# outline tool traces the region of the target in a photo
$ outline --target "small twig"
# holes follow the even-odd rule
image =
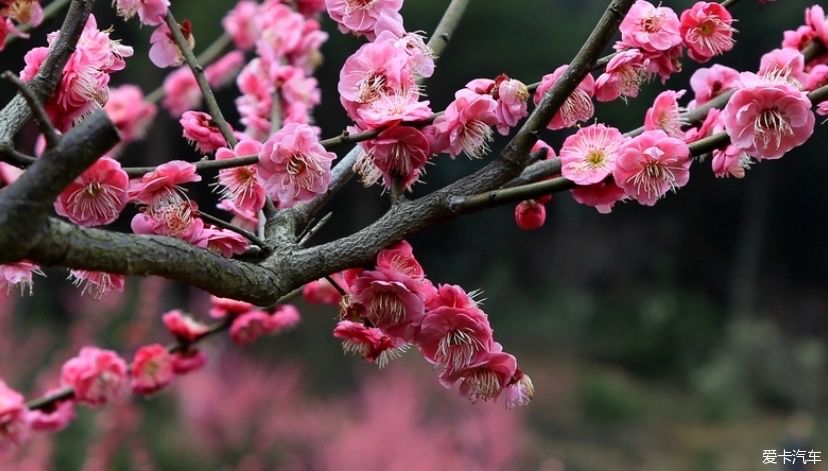
[[[6,143],[0,143],[0,161],[5,162],[21,169],[26,168],[31,165],[36,161],[36,158],[25,154],[18,151]]]
[[[19,79],[20,78],[11,71],[7,71],[2,74],[2,78],[12,83],[24,98],[29,106],[46,140],[47,148],[52,148],[56,146],[60,139],[60,135],[53,125],[41,103],[38,100],[27,85]]]
[[[207,171],[212,171],[249,165],[258,163],[258,155],[251,155],[249,156],[244,156],[231,159],[221,160],[202,160],[192,163],[198,172]],[[124,170],[129,176],[134,177],[140,176],[153,171],[158,167],[125,167]]]
[[[195,77],[201,91],[209,113],[215,123],[219,128],[229,147],[231,148],[235,146],[237,142],[229,125],[221,112],[211,88],[204,74],[204,69],[195,56],[180,28],[171,11],[168,11],[165,19],[174,39],[186,62],[192,71]]]
[[[227,222],[215,216],[199,211],[197,211],[198,216],[214,225],[237,233],[243,236],[266,251],[270,249],[269,244],[251,232],[247,230]]]
[[[282,117],[281,94],[277,86],[273,91],[271,99],[272,99],[271,114],[271,134],[277,132],[282,126]]]
[[[323,278],[330,283],[337,291],[343,297],[348,295],[348,292],[332,277],[333,276],[327,275]]]
[[[301,247],[306,245],[327,223],[333,215],[333,212],[329,212],[325,215],[315,223],[307,226],[309,228],[299,235],[299,246]]]
[[[402,178],[395,176],[392,178],[392,182],[390,190],[390,197],[392,205],[396,205],[401,203],[405,200],[403,182]]]

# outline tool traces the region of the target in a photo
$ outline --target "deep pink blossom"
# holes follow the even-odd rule
[[[749,155],[761,159],[776,159],[781,157],[791,149],[804,143],[814,132],[815,118],[811,108],[811,102],[804,93],[788,85],[777,83],[763,82],[751,78],[750,86],[738,90],[731,98],[721,114],[721,119],[733,145],[746,151]]]
[[[727,177],[744,178],[746,169],[750,166],[750,157],[744,150],[732,145],[728,145],[725,149],[717,149],[712,152],[713,156],[711,163],[712,169],[715,176],[720,178]]]
[[[588,73],[573,92],[569,95],[560,109],[551,120],[547,127],[552,130],[556,130],[574,126],[577,122],[589,120],[594,114],[594,105],[592,100],[595,90],[595,82],[593,76]],[[568,66],[564,65],[559,67],[552,73],[543,76],[540,85],[536,91],[534,97],[535,105],[539,104],[543,97],[555,84],[565,72]]]
[[[828,64],[817,64],[810,68],[804,88],[805,90],[812,91],[822,87],[828,84]]]
[[[170,384],[173,378],[174,373],[173,368],[173,358],[165,347],[159,343],[140,347],[136,352],[130,370],[130,386],[133,393],[137,395],[147,395],[156,392]]]
[[[828,116],[828,101],[824,101],[818,105],[816,112],[822,116]]]
[[[259,211],[264,205],[266,195],[264,187],[259,177],[257,168],[255,164],[219,170],[218,182],[221,186],[221,193],[222,197],[232,200],[235,206],[242,210]],[[225,160],[248,156],[258,156],[262,149],[262,144],[257,141],[249,139],[241,139],[232,150],[228,148],[221,148],[216,151],[216,160]]]
[[[201,176],[196,173],[196,167],[189,162],[174,160],[160,165],[153,171],[142,176],[140,180],[130,181],[129,198],[154,208],[177,204],[184,200],[182,196],[183,189],[178,185],[201,181]]]
[[[220,129],[216,123],[214,123],[210,115],[206,113],[197,111],[186,111],[181,117],[179,121],[183,130],[183,137],[193,144],[199,152],[207,154],[214,152],[218,148],[226,146],[227,142],[223,136]]]
[[[625,17],[620,26],[623,48],[636,48],[651,52],[659,52],[666,51],[680,44],[682,40],[680,32],[680,21],[675,12],[670,7],[657,7],[644,0],[638,0],[633,5]]]
[[[28,436],[31,425],[27,412],[23,396],[19,393],[11,388],[4,382],[0,379],[0,457],[10,452],[15,451],[21,446]]]
[[[404,240],[383,249],[377,254],[376,263],[376,267],[380,269],[387,269],[392,270],[402,275],[418,281],[425,281],[425,273],[423,267],[416,259],[413,253],[413,247],[406,241]]]
[[[447,151],[453,158],[463,152],[471,158],[481,158],[488,150],[488,145],[492,137],[492,131],[491,126],[496,125],[498,121],[496,110],[499,104],[489,95],[481,95],[465,88],[455,92],[455,100],[446,108],[445,113],[437,118],[434,123],[437,132],[447,140]]]
[[[351,286],[353,300],[366,308],[365,316],[376,327],[380,328],[393,335],[405,338],[410,338],[424,314],[424,299],[422,295],[423,286],[420,281],[386,268],[372,271],[363,271]]]
[[[708,112],[704,120],[701,124],[688,129],[684,134],[683,140],[688,144],[708,136],[715,130],[719,131],[722,129],[717,129],[719,127],[719,119],[722,111],[717,108],[711,108]]]
[[[173,336],[184,342],[192,342],[198,339],[207,332],[208,326],[198,321],[179,310],[171,310],[162,316],[163,323]]]
[[[250,311],[255,310],[255,306],[247,302],[213,296],[210,296],[211,306],[209,313],[210,316],[217,319],[221,319],[229,316],[233,317]]]
[[[32,430],[40,432],[57,432],[63,430],[75,417],[75,401],[72,399],[58,400],[44,408],[29,411],[28,416]],[[62,391],[62,388],[55,388],[46,392],[46,395],[56,394]]]
[[[725,7],[718,3],[712,2],[697,2],[689,9],[683,12],[680,19],[680,32],[685,44],[688,48],[688,54],[694,61],[705,62],[718,55],[731,50],[734,44],[733,34],[735,30],[732,26],[733,20],[732,16]]]
[[[158,206],[153,209],[143,208],[147,211],[136,214],[131,221],[131,228],[135,234],[156,235],[173,237],[203,248],[207,247],[207,238],[202,234],[205,228],[205,224],[197,215],[197,209],[195,203],[187,200]]]
[[[274,325],[270,314],[264,311],[258,310],[253,310],[237,316],[233,320],[230,329],[230,338],[235,342],[241,345],[249,345],[261,336],[271,333],[274,329]]]
[[[303,288],[302,293],[304,299],[311,304],[318,304],[337,305],[342,299],[341,293],[325,277],[306,284]],[[332,277],[341,287],[343,283],[341,277],[335,273]]]
[[[363,146],[372,164],[371,168],[376,168],[380,173],[386,188],[392,188],[395,179],[399,179],[404,189],[410,189],[413,184],[418,181],[432,153],[429,139],[419,130],[413,127],[405,126],[395,126],[382,132],[374,139],[364,142]],[[362,175],[364,182],[371,183],[373,176],[363,170]]]
[[[69,277],[75,286],[82,286],[81,295],[90,294],[94,299],[99,300],[113,291],[122,292],[125,284],[126,278],[122,275],[96,271],[76,270],[70,270]]]
[[[680,114],[685,110],[678,103],[678,99],[685,95],[685,90],[677,91],[671,90],[667,90],[660,93],[656,98],[652,107],[647,110],[644,122],[644,129],[651,130],[661,129],[668,135],[672,137],[682,137],[684,134],[681,127],[685,124]]]
[[[74,223],[85,226],[97,226],[109,224],[115,221],[128,202],[128,194],[129,178],[118,161],[106,157],[102,157],[96,161],[61,192],[54,204],[55,211],[60,215],[66,217]]]
[[[610,102],[620,97],[625,99],[637,97],[642,84],[651,79],[653,74],[648,68],[645,56],[637,49],[630,49],[617,52],[610,60],[605,68],[605,72],[598,77],[595,82],[595,99],[600,102]]]
[[[117,14],[127,20],[134,16],[137,12],[141,23],[153,26],[163,22],[170,4],[170,0],[116,0],[115,3]]]
[[[493,348],[475,363],[464,368],[453,370],[446,370],[440,377],[440,381],[447,387],[452,387],[456,382],[460,381],[460,393],[473,403],[481,400],[486,401],[497,398],[513,377],[517,369],[516,359],[513,355],[503,352],[499,344],[495,344]]]
[[[21,261],[7,264],[0,264],[0,291],[5,290],[7,296],[15,286],[20,289],[20,295],[27,294],[32,295],[33,283],[33,274],[44,275],[39,266],[27,261]]]
[[[625,197],[625,193],[624,189],[619,187],[614,181],[606,181],[586,186],[580,186],[571,190],[572,195],[574,200],[581,204],[595,207],[598,212],[602,214],[610,213],[615,203],[621,200]]]
[[[60,381],[62,386],[71,387],[74,391],[74,398],[80,403],[92,406],[102,405],[115,399],[123,393],[127,380],[127,363],[113,351],[100,349],[95,347],[83,347],[78,356],[67,361],[62,367]]]
[[[619,151],[624,139],[620,131],[615,128],[600,124],[596,124],[578,130],[575,134],[571,135],[565,140],[560,152],[561,170],[563,176],[579,185],[587,185],[600,182],[607,178],[614,170]]]
[[[390,336],[381,329],[368,327],[363,324],[346,320],[339,322],[333,332],[333,336],[341,340],[344,352],[359,355],[369,362],[375,363],[381,368],[385,367],[389,361],[397,358],[408,350],[409,346],[401,339]]]
[[[259,174],[263,180],[266,192],[277,201],[280,207],[291,207],[298,202],[304,201],[327,190],[329,183],[331,162],[337,157],[334,153],[326,151],[319,141],[316,133],[311,126],[289,123],[269,138],[265,143],[259,156]]]
[[[739,87],[739,72],[734,69],[717,64],[715,64],[709,68],[700,68],[695,71],[690,79],[690,84],[694,94],[694,98],[689,107],[692,108],[707,102],[724,92]]]
[[[134,85],[124,85],[110,90],[109,99],[105,105],[104,109],[119,131],[122,141],[129,142],[142,138],[157,112],[156,106],[152,103],[145,101],[140,88]]]
[[[535,199],[531,199],[522,201],[516,205],[514,212],[515,221],[518,227],[523,230],[533,230],[538,229],[545,224],[547,214],[545,204]]]
[[[666,51],[654,52],[643,51],[648,69],[650,73],[658,75],[663,85],[675,73],[681,72],[682,68],[682,58],[684,50],[684,46],[680,44]]]
[[[625,190],[626,194],[643,205],[652,206],[667,192],[685,186],[689,179],[689,168],[691,161],[687,145],[681,140],[669,136],[661,130],[645,131],[640,135],[625,142],[622,146],[613,175],[616,183]]]
[[[257,16],[259,9],[257,2],[250,0],[243,0],[238,2],[234,8],[228,12],[222,20],[222,25],[225,31],[229,34],[237,48],[244,50],[252,48],[260,32]]]
[[[185,350],[177,352],[172,354],[172,364],[173,372],[178,375],[183,375],[202,368],[207,363],[207,356],[201,351],[194,348],[189,348]]]

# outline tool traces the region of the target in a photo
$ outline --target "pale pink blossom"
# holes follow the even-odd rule
[[[179,66],[183,64],[184,58],[182,53],[175,42],[173,35],[166,23],[161,23],[153,32],[150,38],[151,47],[149,53],[149,57],[153,64],[160,68],[165,68],[173,66]],[[192,26],[189,20],[184,20],[180,25],[181,32],[191,49],[194,47],[194,38],[192,34]]]
[[[685,44],[688,48],[688,54],[694,61],[705,62],[732,49],[734,44],[733,34],[735,30],[732,26],[733,20],[732,16],[725,7],[718,3],[712,2],[697,2],[689,9],[683,12],[680,19],[680,32]]]
[[[266,195],[264,187],[258,175],[257,166],[255,164],[219,170],[218,181],[222,188],[221,193],[222,197],[232,200],[235,206],[242,210],[259,211],[264,205]],[[248,156],[258,156],[262,149],[262,144],[257,141],[249,139],[241,139],[233,150],[224,147],[216,150],[216,160],[226,160]]]
[[[429,118],[433,114],[428,101],[419,101],[419,91],[415,89],[404,90],[395,90],[390,93],[384,93],[375,100],[365,105],[356,108],[352,117],[360,127],[369,128],[392,126],[403,121],[417,121]]]
[[[720,131],[719,120],[722,111],[717,108],[711,108],[708,112],[703,122],[699,125],[688,129],[684,134],[683,140],[688,144],[708,136],[715,130]]]
[[[39,266],[27,261],[21,261],[7,264],[0,264],[0,290],[5,290],[7,295],[11,292],[14,287],[19,288],[20,294],[23,295],[27,293],[31,296],[33,288],[33,275],[37,274],[45,277]]]
[[[244,55],[241,51],[235,50],[222,56],[209,65],[205,67],[204,74],[210,86],[216,88],[220,88],[233,81],[238,73],[245,63],[245,59]]]
[[[817,39],[822,42],[823,46],[828,47],[828,19],[825,14],[823,7],[818,5],[815,5],[805,10],[805,20],[806,24],[814,33]]]
[[[811,102],[805,94],[791,86],[779,83],[764,83],[743,74],[743,82],[750,79],[751,86],[737,90],[731,98],[721,114],[721,119],[733,145],[744,150],[750,155],[759,159],[776,159],[781,157],[791,149],[804,143],[812,135],[815,125],[815,118],[811,108]]]
[[[90,294],[94,299],[99,300],[113,291],[122,292],[125,284],[126,278],[122,275],[95,271],[77,270],[70,270],[69,278],[75,286],[82,286],[81,295]]]
[[[571,135],[565,140],[560,152],[561,170],[563,176],[579,185],[587,185],[602,182],[614,171],[620,148],[624,141],[624,137],[618,129],[600,124],[595,124],[578,130],[575,134]]]
[[[96,161],[62,191],[54,203],[55,211],[78,225],[89,226],[97,226],[109,224],[115,221],[128,202],[128,193],[129,179],[127,173],[123,171],[119,162],[110,158],[102,157]]]
[[[356,108],[369,104],[379,99],[384,95],[392,94],[398,90],[417,90],[410,62],[410,56],[403,50],[398,48],[390,41],[379,41],[365,44],[361,47],[345,61],[342,68],[337,89],[339,93],[341,102],[352,118],[356,116]]]
[[[669,136],[662,130],[649,130],[627,141],[622,145],[613,175],[616,183],[625,190],[626,195],[647,206],[652,206],[668,191],[683,187],[689,181],[689,167],[692,162],[687,145],[683,141]]]
[[[75,417],[75,401],[71,399],[66,399],[57,401],[44,408],[29,410],[28,415],[32,430],[40,432],[57,432],[63,430]],[[46,395],[56,394],[62,391],[62,388],[54,388],[46,392]]]
[[[148,127],[156,115],[157,111],[155,104],[146,101],[140,88],[134,85],[124,85],[110,90],[109,99],[104,106],[104,110],[115,125],[119,132],[123,142],[130,142],[143,138]]]
[[[510,383],[505,389],[506,399],[506,407],[509,409],[519,406],[525,406],[529,404],[534,397],[535,390],[534,385],[530,377],[518,368],[515,373]]]
[[[341,32],[346,33],[351,32],[357,35],[365,35],[371,41],[375,36],[374,32],[377,21],[384,15],[388,17],[395,18],[402,6],[404,0],[326,0],[326,6],[329,15],[338,25]]]
[[[78,356],[71,359],[64,364],[61,371],[60,382],[62,386],[73,388],[75,398],[77,402],[91,406],[102,405],[119,397],[123,392],[126,385],[128,368],[126,362],[113,351],[100,349],[95,347],[83,347]]]
[[[196,149],[200,152],[206,154],[212,153],[218,148],[226,146],[227,143],[218,126],[207,113],[196,111],[186,111],[181,117],[179,121],[183,130],[183,137],[187,139],[191,144],[195,144]]]
[[[448,388],[452,387],[456,382],[460,382],[460,394],[473,403],[481,400],[486,401],[497,398],[505,387],[509,384],[517,369],[517,362],[513,355],[503,352],[499,344],[495,344],[491,351],[487,352],[480,360],[464,368],[444,371],[440,378],[441,383]]]
[[[257,17],[259,11],[259,7],[257,2],[250,0],[243,0],[238,2],[234,8],[228,12],[222,20],[222,25],[225,31],[229,34],[237,48],[244,50],[249,49],[253,47],[260,32]]]
[[[117,14],[127,20],[134,16],[137,13],[142,24],[154,26],[163,22],[170,4],[170,0],[116,0],[115,3]]]
[[[137,395],[149,395],[162,389],[171,383],[174,375],[173,366],[173,358],[165,347],[160,344],[153,344],[141,347],[136,352],[133,359],[130,370],[130,386],[133,393]]]
[[[186,111],[196,108],[201,102],[202,98],[201,92],[196,80],[189,67],[185,66],[177,69],[168,75],[164,80],[162,85],[164,92],[164,97],[162,104],[169,112],[173,116],[180,116]]]
[[[179,186],[183,184],[201,181],[201,176],[197,174],[197,168],[189,162],[178,160],[173,160],[160,165],[154,170],[142,176],[140,180],[131,180],[129,191],[129,198],[149,206],[154,210],[164,206],[177,204],[185,200],[182,194],[184,190]]]
[[[18,450],[27,438],[29,434],[31,426],[23,396],[19,393],[11,388],[4,382],[0,379],[0,456],[4,456]]]
[[[298,202],[304,201],[327,190],[331,175],[330,171],[331,163],[336,157],[334,153],[326,151],[319,141],[316,133],[313,128],[307,125],[288,123],[280,130],[271,136],[265,143],[259,156],[259,174],[263,180],[266,192],[277,201],[280,207],[291,207]]]
[[[515,126],[522,119],[528,115],[528,99],[530,95],[527,87],[523,82],[509,77],[505,74],[501,74],[493,80],[487,79],[476,79],[468,83],[465,87],[477,93],[483,95],[490,95],[497,101],[498,105],[496,109],[498,132],[503,135],[508,135],[509,129]]]
[[[687,123],[680,117],[685,108],[679,106],[678,101],[685,93],[685,90],[677,91],[667,90],[660,93],[656,98],[652,107],[647,110],[644,122],[644,129],[651,130],[661,129],[668,135],[672,137],[683,137],[682,127]]]
[[[787,48],[773,50],[763,55],[761,59],[758,75],[767,81],[781,83],[789,85],[795,88],[801,89],[807,80],[807,75],[805,71],[805,56],[798,50]]]
[[[516,206],[514,212],[514,217],[516,224],[520,229],[528,231],[538,229],[544,225],[546,220],[547,215],[546,208],[543,202],[535,199],[530,199],[519,202]]]
[[[389,31],[384,31],[376,37],[376,41],[380,41],[389,40],[399,49],[404,51],[409,57],[409,66],[412,72],[416,76],[426,78],[433,74],[435,67],[433,51],[427,44],[425,39],[421,34],[414,32],[408,32],[400,31],[396,33]]]
[[[689,107],[692,108],[704,104],[722,93],[740,87],[738,70],[717,64],[715,64],[709,68],[700,68],[695,71],[690,79],[690,84],[694,94],[694,98]]]
[[[388,188],[392,188],[395,179],[399,179],[404,189],[409,190],[414,183],[418,181],[431,155],[431,147],[428,138],[418,129],[407,126],[395,126],[382,132],[375,138],[362,144],[372,162],[372,168],[376,168],[381,174],[384,185]],[[372,175],[363,173],[363,182],[371,183]]]
[[[666,51],[682,43],[680,31],[680,21],[675,12],[670,7],[657,7],[644,0],[638,0],[632,6],[620,25],[622,49],[636,48],[651,52],[659,52]]]
[[[447,142],[447,151],[453,158],[462,153],[472,158],[482,158],[488,151],[488,145],[492,138],[492,126],[497,124],[498,120],[496,112],[499,104],[489,95],[481,95],[465,88],[455,92],[455,100],[446,108],[445,113],[434,120],[434,128]]]
[[[189,343],[197,340],[208,331],[208,326],[186,314],[178,309],[169,311],[162,316],[162,321],[171,334],[181,341]]]
[[[620,97],[625,99],[637,97],[641,86],[652,78],[653,73],[648,69],[646,57],[637,49],[630,49],[617,52],[608,62],[604,72],[595,80],[595,99],[600,102],[610,102]]]
[[[586,186],[580,186],[572,189],[571,193],[575,201],[581,204],[595,207],[598,212],[602,214],[607,214],[611,212],[615,203],[624,199],[625,195],[624,189],[619,187],[614,181],[606,181]]]
[[[592,100],[595,90],[595,82],[593,76],[588,73],[573,92],[569,95],[559,110],[554,116],[547,127],[551,130],[557,130],[574,126],[577,122],[589,120],[594,114],[594,106]],[[543,76],[540,85],[536,91],[534,97],[535,105],[539,104],[546,94],[555,84],[565,72],[568,66],[564,65],[559,67],[552,73]]]
[[[795,30],[788,30],[783,33],[782,48],[792,48],[798,50],[800,50],[807,46],[815,37],[814,31],[809,27],[805,25],[802,25]]]

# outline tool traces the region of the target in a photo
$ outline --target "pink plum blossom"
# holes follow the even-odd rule
[[[269,195],[278,201],[279,207],[291,207],[299,202],[307,200],[327,190],[330,179],[331,162],[336,158],[335,154],[327,151],[319,142],[316,132],[310,126],[292,123],[288,123],[266,141],[259,156],[259,174],[263,180],[265,188]]]
[[[130,370],[130,386],[133,393],[137,395],[149,395],[162,389],[171,383],[174,374],[172,357],[166,348],[160,344],[153,344],[139,348],[136,352]]]
[[[768,81],[781,83],[789,85],[800,90],[807,80],[807,75],[805,71],[805,59],[803,54],[798,50],[787,48],[773,50],[763,55],[761,59],[758,75]]]
[[[815,36],[824,46],[828,47],[828,18],[826,18],[825,12],[822,6],[815,5],[805,10],[805,17],[806,25],[813,31]]]
[[[170,0],[116,0],[115,3],[117,14],[127,20],[134,16],[137,13],[142,24],[154,26],[163,22],[170,4]]]
[[[437,118],[434,123],[434,128],[447,142],[447,151],[453,158],[463,152],[471,158],[481,158],[488,150],[488,145],[493,136],[491,126],[498,124],[497,111],[498,103],[489,95],[481,95],[465,88],[455,92],[455,100],[446,108],[445,113]]]
[[[715,176],[720,178],[727,177],[744,178],[746,169],[750,166],[750,158],[744,150],[732,145],[728,145],[725,149],[717,149],[712,152],[713,156],[711,163],[712,169]]]
[[[421,131],[413,127],[405,126],[396,126],[382,132],[374,139],[364,142],[363,146],[372,162],[372,168],[378,169],[386,187],[391,188],[395,179],[399,178],[404,189],[410,189],[413,184],[418,181],[431,155],[430,141]],[[363,173],[363,181],[370,183],[371,178]]]
[[[274,331],[274,325],[270,314],[264,311],[258,310],[253,310],[240,315],[233,319],[230,329],[230,338],[235,342],[241,345],[249,345],[261,336],[268,334]]]
[[[233,81],[240,70],[245,63],[245,59],[244,54],[240,51],[232,51],[219,58],[204,69],[204,74],[210,86],[216,88],[221,87]]]
[[[731,98],[721,114],[721,119],[733,145],[744,150],[750,155],[759,159],[778,159],[790,150],[802,144],[812,135],[815,125],[815,118],[811,108],[811,102],[804,93],[786,84],[765,82],[743,75],[743,82],[749,80],[750,86],[739,89]]]
[[[75,398],[77,402],[91,406],[103,405],[119,397],[123,392],[126,385],[128,368],[126,362],[113,351],[100,349],[95,347],[83,347],[78,356],[71,359],[63,365],[60,378],[61,385],[73,388]]]
[[[516,205],[514,213],[515,222],[520,229],[525,230],[533,230],[538,229],[545,224],[547,213],[543,202],[533,199],[522,201]]]
[[[404,276],[409,277],[417,281],[426,282],[424,269],[416,259],[413,253],[413,247],[406,241],[404,240],[383,249],[377,254],[376,261],[376,267],[379,269],[387,269],[392,270]]]
[[[227,258],[233,257],[235,255],[243,253],[251,246],[247,238],[237,232],[211,226],[206,226],[199,236],[205,240],[206,248]],[[199,242],[194,245],[203,246]]]
[[[13,20],[19,24],[27,24],[33,27],[39,26],[42,22],[44,18],[44,13],[39,0],[5,0],[0,3],[0,17],[7,17],[9,21]],[[23,35],[22,31],[16,34]]]
[[[31,426],[23,396],[19,393],[11,388],[4,382],[0,379],[0,457],[16,450],[21,446],[28,436]]]
[[[33,287],[33,274],[44,275],[39,266],[27,261],[20,261],[7,264],[0,264],[0,290],[5,290],[7,296],[15,286],[19,288],[21,295],[27,293],[31,296]]]
[[[535,390],[534,385],[530,377],[518,368],[515,373],[510,383],[505,389],[506,399],[506,407],[509,409],[519,406],[525,406],[529,404],[534,396]]]
[[[481,400],[486,401],[497,398],[505,387],[509,384],[517,369],[516,359],[513,355],[503,352],[499,344],[495,344],[491,351],[487,352],[480,360],[464,368],[453,370],[447,370],[440,376],[440,380],[447,388],[460,381],[460,394],[466,397],[470,402],[474,403]]]
[[[184,199],[181,195],[183,189],[178,185],[201,181],[201,176],[196,173],[196,167],[187,161],[173,160],[160,165],[154,170],[142,176],[140,180],[134,180],[130,182],[129,195],[130,199],[150,206],[156,209],[166,205],[179,203]]]
[[[395,271],[387,269],[381,269],[373,271],[364,271],[351,286],[354,301],[366,307],[365,317],[376,327],[380,328],[393,335],[405,338],[409,338],[424,314],[424,301],[422,294],[423,287],[420,282]]]
[[[191,143],[195,144],[196,149],[200,152],[206,154],[212,153],[218,148],[226,146],[227,143],[220,130],[217,124],[214,123],[210,115],[206,113],[197,111],[187,111],[181,117],[179,121],[183,130],[183,136]]]
[[[164,92],[164,97],[162,104],[169,112],[172,116],[180,116],[186,111],[195,108],[201,103],[202,95],[196,80],[189,68],[185,66],[177,69],[168,75],[164,80],[162,85]]]
[[[179,310],[171,310],[162,316],[163,323],[173,336],[183,342],[194,342],[207,332],[208,326],[196,320]]]
[[[233,317],[250,311],[255,310],[255,306],[247,302],[213,296],[210,297],[211,307],[209,311],[210,316],[217,319],[221,319],[229,316]]]
[[[390,41],[382,41],[365,44],[361,47],[345,61],[342,68],[337,89],[339,93],[341,102],[352,118],[356,116],[356,109],[380,99],[383,95],[392,94],[396,91],[417,89],[411,67],[410,57],[405,50],[399,49]]]
[[[287,304],[279,306],[271,315],[270,324],[270,329],[272,333],[278,333],[296,326],[301,320],[301,316],[297,308],[292,305]]]
[[[408,349],[408,345],[400,339],[389,336],[381,329],[366,326],[360,323],[344,320],[339,322],[333,332],[333,336],[341,340],[344,352],[359,355],[367,361],[375,363],[382,369],[390,361],[398,357]]]
[[[219,170],[218,182],[221,186],[221,193],[222,197],[232,200],[235,206],[242,210],[259,211],[264,205],[266,195],[264,187],[259,177],[256,165],[248,165]],[[258,156],[262,149],[262,144],[257,141],[249,139],[241,139],[232,150],[224,147],[216,150],[216,160],[227,160],[247,156]]]
[[[682,43],[682,37],[680,33],[680,21],[675,12],[670,7],[657,7],[644,0],[638,0],[633,5],[620,25],[620,29],[622,36],[621,43],[624,49],[631,48],[636,48],[651,52],[661,52],[666,51]]]
[[[164,68],[182,65],[184,61],[183,55],[176,44],[171,31],[166,23],[161,23],[153,32],[150,38],[151,47],[149,53],[149,57],[153,64],[160,68]],[[192,34],[192,26],[189,20],[184,20],[180,25],[181,32],[191,49],[194,47],[194,38]]]
[[[581,204],[595,207],[598,212],[602,214],[607,214],[611,212],[615,203],[623,199],[626,194],[623,188],[621,188],[613,181],[606,181],[586,186],[580,186],[571,190],[572,195],[574,200]]]
[[[705,62],[732,49],[734,42],[733,35],[735,31],[732,25],[733,20],[732,16],[725,7],[718,3],[710,2],[697,2],[689,9],[683,12],[680,19],[680,32],[685,44],[688,48],[688,54],[694,61]]]
[[[594,106],[592,100],[595,90],[595,80],[589,72],[569,96],[547,126],[551,130],[558,130],[574,126],[577,122],[589,120],[594,114]],[[539,104],[546,94],[555,84],[565,72],[568,66],[564,65],[559,67],[552,73],[543,76],[540,85],[536,91],[534,97],[535,105]]]
[[[672,137],[683,137],[682,127],[686,122],[682,120],[681,113],[684,109],[678,105],[678,99],[685,95],[685,90],[678,91],[666,90],[658,95],[655,100],[652,107],[647,110],[644,122],[644,128],[647,130],[661,129],[668,135]]]
[[[75,401],[72,399],[58,400],[46,407],[29,411],[28,416],[32,430],[40,432],[57,432],[63,430],[75,417]],[[55,388],[46,392],[46,395],[56,394],[62,391],[62,388]]]
[[[669,136],[662,130],[645,131],[640,135],[627,141],[622,145],[613,175],[616,183],[625,190],[626,195],[647,206],[652,206],[668,191],[683,187],[689,180],[689,167],[692,162],[687,145],[683,141]]]
[[[75,286],[83,286],[81,292],[82,295],[89,293],[94,299],[99,300],[113,291],[122,292],[125,284],[126,278],[122,275],[95,271],[77,270],[70,270],[69,277]]]
[[[645,56],[637,49],[630,49],[617,52],[610,60],[605,68],[605,72],[598,77],[595,82],[595,99],[600,102],[609,102],[621,97],[625,99],[637,97],[642,84],[651,79],[653,74],[648,68]]]
[[[253,47],[260,32],[257,16],[259,9],[257,2],[250,0],[243,0],[238,2],[234,8],[221,20],[225,31],[229,34],[237,48],[244,50],[249,49]]]
[[[189,348],[185,350],[177,352],[172,354],[172,364],[173,372],[177,375],[183,375],[202,368],[207,363],[207,358],[203,352],[194,348]]]
[[[715,64],[709,68],[700,68],[695,71],[690,79],[690,84],[694,94],[694,99],[690,106],[690,108],[704,104],[722,93],[739,87],[739,72],[734,69],[717,64]]]
[[[66,217],[76,224],[86,226],[97,226],[109,224],[115,221],[128,202],[128,195],[129,177],[122,169],[119,162],[107,157],[102,157],[96,161],[61,192],[54,204],[55,211],[60,215]]]
[[[366,35],[370,41],[375,37],[375,29],[377,21],[383,17],[390,18],[396,18],[404,0],[326,0],[326,6],[329,15],[337,24],[342,33],[352,32],[357,35]]]
[[[561,166],[562,175],[579,185],[587,185],[602,182],[615,170],[615,163],[624,138],[618,129],[600,124],[595,124],[578,130],[575,134],[571,135],[565,140],[560,152]]]
[[[337,305],[342,300],[342,296],[338,290],[325,278],[310,282],[305,285],[302,290],[303,297],[308,303],[315,304]],[[341,278],[337,275],[333,275],[335,282],[337,278]]]
[[[231,200],[222,200],[217,204],[217,208],[230,212],[233,216],[231,223],[244,229],[254,231],[258,228],[258,210],[254,211],[240,208]]]
[[[117,128],[124,142],[130,142],[142,138],[157,112],[156,106],[152,103],[146,102],[140,88],[134,85],[124,85],[110,90],[109,99],[105,105],[104,109]]]

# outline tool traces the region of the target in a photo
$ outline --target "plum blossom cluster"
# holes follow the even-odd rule
[[[187,374],[206,365],[207,357],[193,344],[211,333],[211,327],[178,310],[172,310],[162,316],[164,324],[177,341],[176,346],[171,348],[156,343],[138,347],[129,363],[115,351],[89,346],[83,347],[77,355],[64,363],[60,372],[59,385],[46,393],[46,403],[27,405],[22,395],[0,380],[0,456],[14,452],[29,438],[32,432],[56,432],[64,429],[76,417],[75,406],[98,407],[122,400],[130,393],[137,396],[149,396],[170,385],[176,376]],[[261,335],[278,333],[295,325],[301,319],[298,310],[291,305],[283,305],[270,312],[258,309],[251,304],[220,298],[213,298],[210,316],[229,322],[230,339],[245,346]]]
[[[34,27],[38,26],[43,20],[43,10],[40,4],[39,0],[6,0],[0,3],[0,52],[4,48],[7,37],[12,36],[27,37],[27,35],[19,30],[17,26],[24,24]]]
[[[340,305],[341,320],[334,330],[334,336],[341,340],[345,351],[356,354],[382,367],[412,347],[416,347],[427,361],[440,371],[440,382],[448,388],[459,383],[459,392],[473,402],[492,400],[503,394],[508,407],[527,404],[532,398],[534,389],[530,378],[518,368],[515,357],[503,351],[502,346],[493,339],[493,332],[487,315],[475,300],[476,292],[468,293],[456,285],[435,285],[427,279],[409,244],[403,241],[379,252],[374,270],[353,269],[334,275],[332,279],[345,294],[339,293],[329,280],[319,280],[308,285],[303,292],[309,301]]]
[[[100,31],[94,16],[90,15],[75,49],[64,68],[62,77],[56,93],[43,105],[54,127],[65,132],[76,122],[94,110],[103,106],[108,101],[110,74],[122,70],[125,66],[125,58],[132,56],[133,52],[131,47],[123,45],[117,40],[110,39],[110,31]],[[49,47],[32,48],[24,57],[25,67],[19,75],[24,82],[34,78],[45,60],[50,49],[58,38],[59,32],[53,32],[47,36]]]

